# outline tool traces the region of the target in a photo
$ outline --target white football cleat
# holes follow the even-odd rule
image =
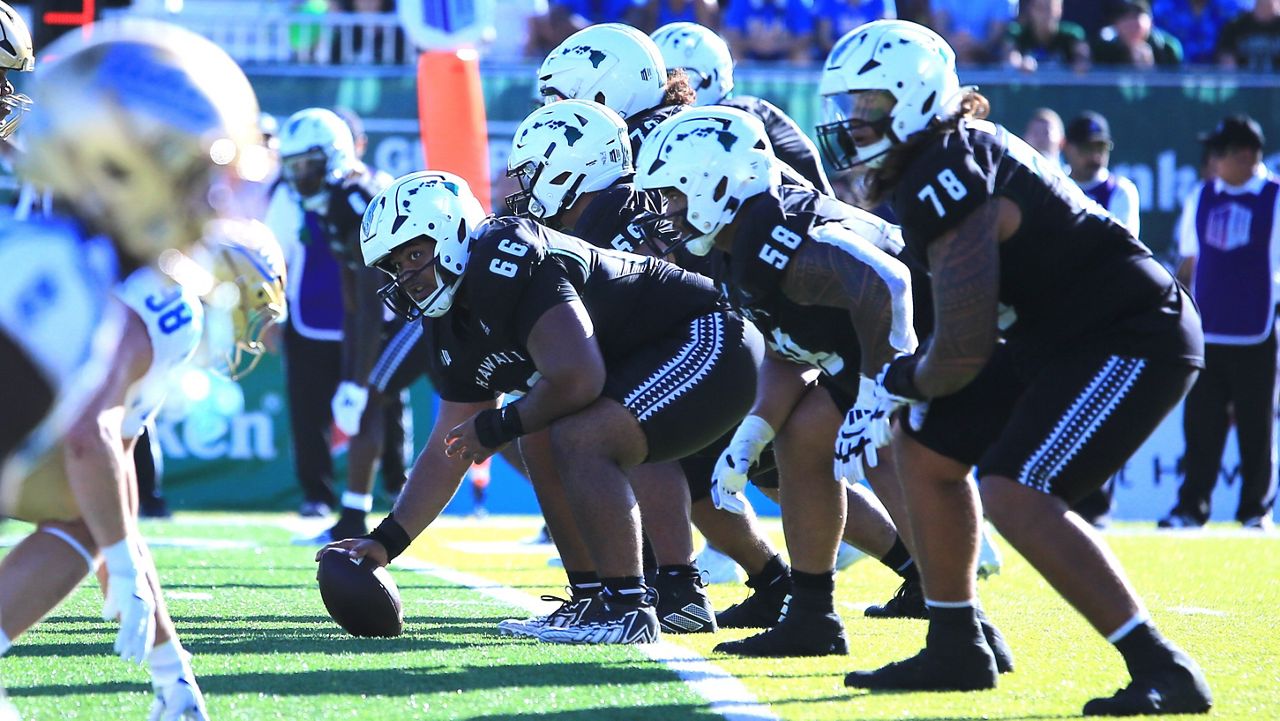
[[[707,543],[695,559],[694,564],[699,570],[706,584],[731,583],[737,583],[745,580],[746,574],[734,560]]]
[[[867,557],[865,553],[848,543],[841,540],[837,555],[835,569],[838,571],[843,570],[857,562]]]
[[[992,539],[993,530],[988,523],[984,522],[980,540],[980,544],[977,573],[979,579],[984,579],[999,573],[1002,567],[1002,559],[999,551]]]
[[[202,693],[193,679],[189,680],[181,678],[177,682],[163,687],[155,687],[156,698],[151,709],[148,721],[209,721]]]

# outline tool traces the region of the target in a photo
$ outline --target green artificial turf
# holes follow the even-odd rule
[[[406,608],[406,631],[397,639],[359,640],[348,637],[328,619],[315,588],[313,551],[291,545],[285,516],[194,514],[143,525],[161,569],[167,599],[215,719],[457,719],[461,718],[656,719],[714,718],[705,701],[671,671],[633,648],[560,646],[497,636],[496,622],[525,613],[474,589],[393,565]],[[837,602],[849,632],[851,656],[814,659],[740,659],[711,653],[715,642],[748,634],[730,630],[711,636],[665,636],[667,640],[697,651],[731,674],[780,718],[795,721],[866,719],[1039,719],[1077,716],[1084,701],[1126,683],[1122,660],[1024,562],[1004,545],[1004,571],[980,585],[984,606],[1015,648],[1017,672],[1001,678],[998,690],[974,694],[868,694],[843,688],[844,672],[872,667],[913,654],[922,644],[925,622],[873,620],[861,617],[862,606],[889,598],[897,579],[873,560],[863,560],[839,575]],[[1213,719],[1280,719],[1280,538],[1234,534],[1128,534],[1123,531],[1108,537],[1164,633],[1192,653],[1207,670],[1217,700]],[[100,597],[96,585],[85,585],[0,660],[0,675],[25,719],[144,719],[150,704],[148,673],[111,655],[113,628],[99,619]],[[536,597],[563,587],[563,573],[546,565],[547,549],[518,546],[538,528],[535,518],[440,522],[409,552],[415,559],[478,576]],[[719,585],[709,588],[717,608],[742,598],[743,586]],[[201,539],[237,542],[239,547],[190,547]],[[0,536],[17,538],[27,527],[7,523]]]

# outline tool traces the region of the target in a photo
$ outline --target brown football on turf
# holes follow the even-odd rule
[[[357,562],[340,549],[332,549],[322,554],[318,566],[317,579],[322,599],[329,614],[349,634],[359,637],[396,637],[403,631],[403,614],[401,598],[394,580],[384,567],[376,567],[370,562]]]

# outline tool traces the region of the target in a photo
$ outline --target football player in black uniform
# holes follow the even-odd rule
[[[1140,241],[1086,199],[1068,178],[1007,129],[982,120],[989,107],[984,97],[958,84],[952,49],[933,32],[905,21],[876,21],[844,37],[829,56],[821,83],[831,121],[819,129],[821,142],[836,167],[866,166],[871,197],[888,199],[901,219],[907,248],[932,271],[936,331],[920,350],[892,361],[881,374],[861,425],[850,430],[862,449],[872,449],[889,436],[889,413],[908,405],[893,433],[894,453],[907,491],[915,545],[924,577],[931,621],[925,649],[914,658],[846,677],[852,687],[902,689],[975,689],[995,686],[997,668],[978,625],[973,577],[980,511],[973,483],[959,480],[976,464],[985,512],[1014,547],[1123,655],[1133,681],[1114,695],[1087,702],[1086,716],[1205,712],[1212,702],[1202,671],[1190,657],[1158,633],[1113,555],[1093,530],[1069,509],[1071,503],[1099,486],[1124,463],[1186,392],[1202,364],[1203,342],[1196,311],[1182,289]]]
[[[348,449],[348,482],[342,498],[341,514],[335,525],[314,538],[298,538],[299,543],[322,543],[365,533],[365,516],[371,508],[374,471],[385,444],[385,403],[397,403],[398,395],[370,394],[368,380],[384,345],[406,339],[384,334],[383,307],[376,294],[383,283],[378,272],[363,265],[359,250],[359,231],[362,214],[370,201],[391,179],[358,160],[351,127],[330,109],[310,108],[293,113],[284,123],[279,137],[283,176],[303,209],[316,215],[334,257],[341,263],[343,334],[340,363],[340,378],[330,406],[334,423],[350,437]],[[297,433],[327,433],[328,419],[295,419]],[[316,389],[291,385],[291,393],[314,393]],[[295,451],[305,451],[296,439]],[[307,444],[307,451],[321,446]]]
[[[547,625],[538,635],[544,641],[570,643],[635,643],[655,640],[658,630],[653,594],[641,575],[639,518],[626,470],[642,464],[673,460],[706,446],[728,430],[749,405],[750,395],[730,392],[753,382],[761,351],[760,335],[722,302],[711,281],[659,260],[601,249],[521,218],[485,218],[464,180],[444,173],[428,172],[403,176],[371,203],[361,231],[365,260],[395,277],[383,295],[410,313],[433,316],[431,341],[441,364],[433,376],[446,406],[440,416],[458,424],[450,429],[440,418],[391,515],[366,539],[346,540],[340,546],[384,564],[397,555],[435,518],[457,486],[461,464],[484,459],[518,437],[547,429],[573,514],[604,588],[597,596],[576,603],[561,625]],[[525,391],[524,397],[498,410],[494,399],[507,391]]]
[[[784,527],[794,566],[792,600],[776,628],[743,641],[721,644],[720,650],[755,655],[847,653],[847,644],[832,600],[836,548],[845,527],[846,494],[827,459],[843,414],[859,393],[859,370],[876,367],[897,354],[914,348],[909,270],[892,257],[902,246],[895,227],[806,187],[784,185],[761,120],[735,108],[707,107],[686,112],[660,125],[646,142],[638,162],[636,183],[642,190],[663,192],[668,212],[693,254],[706,255],[714,247],[726,254],[724,278],[736,306],[744,309],[770,338],[771,357],[766,361],[755,407],[735,435],[712,480],[718,506],[730,509],[746,481],[746,471],[778,429],[775,445],[780,472]],[[826,389],[811,389],[802,377],[806,365],[824,371]],[[883,551],[896,541],[892,523],[877,502],[878,521],[859,525],[884,527],[890,539]]]
[[[668,70],[683,70],[696,94],[695,106],[721,105],[737,108],[756,116],[763,122],[775,155],[825,195],[835,197],[816,147],[795,122],[778,107],[762,98],[732,94],[734,87],[733,74],[734,62],[726,41],[709,28],[694,22],[673,22],[659,28],[650,35],[657,45]]]

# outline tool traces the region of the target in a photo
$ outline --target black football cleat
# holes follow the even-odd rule
[[[864,612],[865,616],[873,618],[893,618],[928,619],[928,613],[925,603],[921,581],[917,578],[904,581],[899,587],[892,598],[882,605],[875,605],[867,607]]]
[[[659,635],[659,626],[655,608],[657,594],[649,588],[638,603],[628,603],[612,597],[606,590],[574,605],[574,617],[562,626],[545,626],[538,632],[538,637],[542,642],[573,644],[641,644],[657,642]]]
[[[782,619],[774,626],[758,634],[736,641],[722,642],[713,649],[717,652],[744,656],[767,657],[848,655],[848,644],[843,625],[837,613],[796,608],[792,602],[790,609],[784,610]]]
[[[1130,684],[1109,697],[1096,698],[1086,703],[1083,709],[1083,716],[1126,716],[1207,713],[1213,704],[1212,695],[1201,669],[1191,658],[1181,651],[1175,651],[1166,667],[1134,674]]]
[[[984,641],[976,644],[940,652],[927,647],[911,658],[889,664],[873,671],[853,671],[846,676],[844,685],[854,688],[888,691],[971,691],[991,689],[996,686],[997,676],[996,660]]]
[[[999,630],[979,611],[978,618],[984,637],[995,659],[996,667],[999,674],[1012,673],[1014,669],[1013,655],[1010,647]]]
[[[714,633],[717,629],[715,613],[703,589],[705,585],[700,573],[689,576],[674,576],[659,574],[655,579],[653,587],[658,593],[656,611],[661,630],[665,632],[679,634],[694,633]]]
[[[745,584],[753,589],[751,594],[741,602],[735,604],[715,614],[719,628],[772,628],[778,624],[787,595],[790,591],[791,586],[788,575],[781,575],[770,583],[761,587],[755,587],[750,580]]]

